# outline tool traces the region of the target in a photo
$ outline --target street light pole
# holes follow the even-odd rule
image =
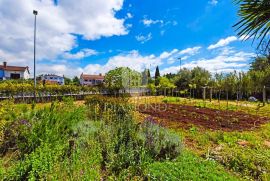
[[[33,13],[35,17],[34,24],[34,87],[36,91],[36,17],[38,13],[38,11],[34,10],[33,9]]]

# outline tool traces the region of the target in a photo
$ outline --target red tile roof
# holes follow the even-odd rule
[[[101,75],[92,75],[82,74],[81,77],[82,78],[85,80],[94,80],[92,79],[99,80],[104,80],[105,76]]]
[[[6,67],[2,65],[0,65],[0,69],[8,71],[26,71],[26,69],[29,73],[28,67],[24,67],[14,66],[6,66]]]

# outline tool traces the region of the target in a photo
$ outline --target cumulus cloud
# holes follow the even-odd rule
[[[189,55],[194,55],[198,53],[201,48],[200,46],[195,46],[197,47],[189,48],[185,49],[180,51],[179,54],[180,55],[188,54]]]
[[[148,34],[144,36],[145,35],[139,35],[135,37],[137,41],[138,41],[143,44],[147,42],[152,39],[152,33],[148,33]]]
[[[219,54],[212,58],[207,59],[205,58],[197,59],[185,64],[183,64],[183,67],[190,69],[191,69],[198,66],[206,69],[213,73],[216,72],[222,72],[226,73],[230,72],[234,70],[243,70],[249,67],[249,62],[248,64],[249,59],[250,59],[255,56],[255,54],[241,51],[239,52],[233,51],[232,48],[225,48],[219,52]],[[162,74],[165,74],[170,72],[175,73],[179,71],[179,66],[172,66],[161,70]]]
[[[154,55],[149,55],[143,56],[136,50],[134,50],[127,53],[124,53],[111,57],[105,65],[94,64],[90,64],[86,66],[83,70],[85,73],[94,74],[101,73],[105,73],[117,67],[128,67],[130,68],[141,72],[142,71],[146,68],[154,67],[162,64],[162,60]]]
[[[118,54],[109,58],[107,62],[103,65],[99,64],[89,64],[83,67],[75,64],[69,61],[60,63],[57,61],[58,63],[50,65],[46,65],[38,67],[38,71],[44,73],[50,69],[50,73],[57,73],[61,75],[63,74],[69,76],[80,75],[81,73],[92,74],[97,74],[101,73],[104,74],[113,69],[117,67],[129,67],[140,72],[147,68],[151,68],[151,74],[156,66],[161,66],[161,74],[171,73],[175,73],[179,71],[179,65],[169,66],[171,64],[175,62],[181,53],[182,55],[182,60],[185,60],[198,53],[201,47],[197,46],[196,47],[183,49],[184,50],[173,49],[170,51],[165,51],[157,55],[151,54],[145,55],[141,55],[139,51],[135,50]],[[199,66],[204,68],[212,72],[230,72],[234,70],[242,70],[247,69],[249,65],[248,60],[255,56],[256,54],[242,51],[236,51],[234,48],[226,46],[218,50],[216,55],[212,57],[208,58],[202,58],[194,59],[194,57],[192,61],[183,61],[182,67],[185,67],[190,69]]]
[[[88,57],[93,55],[97,55],[99,53],[95,50],[91,49],[83,49],[78,52],[73,54],[68,52],[66,52],[63,54],[63,58],[68,59],[80,59]]]
[[[37,21],[37,60],[47,60],[54,59],[65,52],[67,52],[77,46],[77,35],[81,35],[84,39],[91,40],[95,40],[104,37],[109,37],[115,35],[124,35],[128,33],[127,27],[124,24],[124,19],[115,18],[115,12],[121,9],[123,5],[123,0],[94,0],[90,1],[84,0],[72,0],[58,1],[56,6],[52,0],[26,0],[0,0],[0,59],[6,60],[9,64],[32,65],[33,49],[33,25],[34,17],[32,13],[33,9],[38,10]],[[79,57],[87,55],[89,53],[85,52],[70,56]]]
[[[208,50],[210,50],[226,46],[230,44],[230,43],[238,40],[238,38],[234,36],[229,36],[231,37],[228,37],[224,39],[219,40],[216,44],[213,44],[208,47]]]
[[[169,58],[170,57],[178,52],[178,49],[174,49],[170,52],[168,52],[166,51],[160,54],[160,58],[163,59]]]
[[[197,47],[187,48],[182,50],[174,49],[170,52],[164,51],[166,52],[163,52],[160,56],[161,59],[167,59],[167,63],[170,64],[172,64],[176,62],[181,55],[181,60],[186,60],[190,57],[195,55],[199,53],[199,50],[202,48],[199,46],[195,46]]]

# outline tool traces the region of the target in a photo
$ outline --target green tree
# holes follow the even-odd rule
[[[179,89],[184,90],[190,88],[189,85],[189,84],[193,84],[192,79],[192,74],[190,70],[186,68],[183,69],[175,76],[174,81],[175,84]]]
[[[142,85],[146,85],[152,82],[151,77],[150,70],[149,69],[145,69],[142,73]]]
[[[155,86],[158,86],[159,84],[159,79],[160,75],[159,68],[157,65],[155,73]]]
[[[270,67],[270,58],[266,57],[256,57],[254,61],[251,64],[250,70],[260,71],[264,71]]]
[[[70,85],[72,82],[73,81],[69,78],[64,76],[64,79],[65,85]]]
[[[170,93],[172,89],[176,87],[167,77],[160,77],[159,80],[159,86],[160,90],[164,91],[165,95],[166,96],[169,91]]]
[[[72,79],[72,83],[75,85],[80,85],[80,79],[76,76]]]
[[[192,79],[193,81],[197,86],[199,88],[203,87],[208,84],[211,78],[211,73],[205,69],[204,69],[200,67],[194,67],[196,68],[192,69],[191,73],[192,75]]]
[[[240,17],[241,18],[239,22],[234,25],[235,28],[236,26],[238,32],[238,36],[243,37],[243,36],[247,39],[251,37],[255,39],[260,39],[259,46],[261,45],[263,41],[267,39],[269,37],[270,27],[270,5],[269,0],[235,0],[236,3],[240,5],[240,9],[239,9],[238,13]],[[270,39],[268,40],[267,41],[266,48],[270,46]]]
[[[141,86],[142,81],[142,77],[141,73],[138,72],[130,69],[131,68],[125,67],[120,67],[109,71],[105,76],[105,83],[107,87],[109,90],[118,91],[121,89],[135,87]]]

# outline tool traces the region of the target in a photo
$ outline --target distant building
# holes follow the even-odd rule
[[[65,76],[60,76],[53,74],[44,74],[46,75],[41,75],[40,77],[41,81],[45,82],[43,83],[47,83],[54,84],[63,85],[65,84],[64,77]]]
[[[8,67],[7,62],[3,62],[3,65],[0,65],[0,80],[18,79],[28,79],[30,75],[29,68],[27,67],[13,66],[9,66]]]
[[[83,85],[95,86],[100,85],[104,83],[105,76],[101,75],[103,74],[95,75],[90,75],[84,74],[82,73],[80,77],[80,84]]]

